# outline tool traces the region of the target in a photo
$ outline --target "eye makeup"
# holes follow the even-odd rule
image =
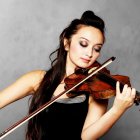
[[[80,46],[84,47],[88,47],[90,41],[86,38],[82,37],[81,37],[79,42]],[[93,44],[93,49],[94,51],[99,53],[101,50],[103,44],[102,43],[98,43],[94,45]]]
[[[79,40],[79,44],[83,47],[87,47],[88,45],[89,44],[85,41],[81,40],[80,42]]]
[[[97,46],[93,47],[93,50],[97,51],[95,52],[100,52],[101,50],[101,46]]]

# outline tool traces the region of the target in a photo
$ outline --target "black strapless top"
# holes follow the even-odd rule
[[[83,126],[88,110],[88,103],[89,95],[85,95],[81,97],[79,97],[69,98],[64,100],[60,100],[54,103],[46,109],[46,122],[44,122],[44,127],[45,133],[42,139],[43,140],[81,140],[81,134]]]

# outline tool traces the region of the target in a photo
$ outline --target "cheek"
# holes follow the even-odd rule
[[[79,46],[77,45],[73,45],[73,43],[70,47],[70,52],[75,53],[79,51]]]
[[[69,52],[71,56],[75,56],[75,57],[80,55],[82,52],[79,45],[77,44],[71,44],[69,51]]]
[[[95,58],[96,60],[100,55],[100,53],[96,53]]]
[[[100,55],[100,53],[97,53],[96,56],[97,59]]]
[[[96,53],[94,54],[93,55],[92,62],[93,64],[96,60],[96,58],[97,60],[100,55],[100,53]]]

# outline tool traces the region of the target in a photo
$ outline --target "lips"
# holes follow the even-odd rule
[[[82,58],[80,59],[85,63],[89,63],[90,61],[90,59]]]

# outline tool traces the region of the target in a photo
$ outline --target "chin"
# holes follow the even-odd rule
[[[81,65],[77,65],[78,67],[83,68],[87,68],[92,65],[88,64],[83,64]]]

